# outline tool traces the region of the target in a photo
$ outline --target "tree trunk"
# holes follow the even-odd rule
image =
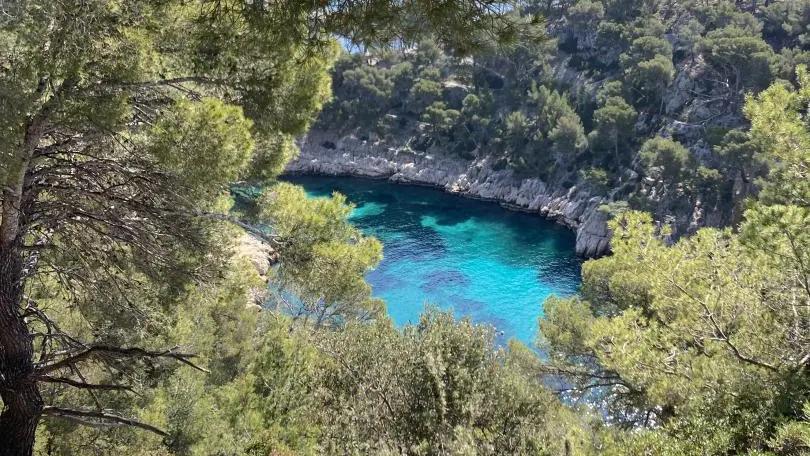
[[[34,375],[34,343],[27,324],[21,313],[25,279],[24,262],[22,251],[26,210],[34,195],[25,195],[25,186],[32,154],[42,135],[44,120],[47,113],[47,107],[29,122],[22,149],[18,153],[16,175],[10,175],[7,184],[2,190],[2,214],[0,218],[0,396],[4,406],[0,413],[0,456],[30,456],[33,452],[35,431],[43,409],[43,402]]]
[[[21,170],[17,183],[8,185],[3,191],[2,219],[0,223],[0,396],[4,406],[0,414],[0,456],[29,456],[33,453],[34,435],[43,407],[43,402],[33,375],[33,340],[25,320],[20,312],[23,298],[25,273],[21,246],[23,235],[20,228],[24,222],[24,212],[23,183],[26,173]],[[28,159],[23,161],[23,171],[28,164]]]
[[[3,403],[3,409],[0,413],[0,456],[29,456],[33,453],[34,435],[42,410],[43,402],[33,375],[33,341],[25,321],[20,314],[20,306],[23,290],[22,276],[23,262],[18,249],[13,245],[0,245],[0,397]]]

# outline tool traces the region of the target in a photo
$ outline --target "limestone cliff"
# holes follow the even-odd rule
[[[414,151],[410,147],[371,140],[363,140],[350,136],[340,138],[325,132],[313,132],[300,141],[300,155],[286,167],[286,173],[340,175],[384,179],[394,182],[433,186],[458,195],[497,202],[506,208],[538,213],[576,231],[576,254],[589,258],[609,254],[609,232],[606,224],[607,216],[597,209],[604,200],[576,187],[566,188],[560,185],[551,185],[536,178],[522,178],[510,169],[495,169],[489,158],[470,160]]]

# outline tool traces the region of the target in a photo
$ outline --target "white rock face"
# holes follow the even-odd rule
[[[536,178],[520,178],[510,169],[495,170],[487,158],[472,161],[416,152],[406,147],[392,147],[388,143],[364,141],[351,136],[338,139],[326,133],[312,132],[300,142],[301,153],[297,159],[288,164],[286,172],[296,174],[340,175],[384,179],[394,182],[435,186],[448,192],[472,198],[496,201],[506,208],[538,213],[576,231],[576,254],[590,258],[608,254],[610,234],[606,224],[607,216],[596,209],[604,201],[577,188],[555,188]]]
[[[273,248],[257,239],[250,234],[244,233],[239,242],[235,247],[235,252],[249,260],[262,280],[265,284],[261,287],[256,287],[252,286],[248,288],[246,297],[247,301],[247,307],[252,308],[261,309],[262,304],[267,300],[267,288],[266,283],[268,279],[268,273],[271,264],[277,261],[278,254]]]

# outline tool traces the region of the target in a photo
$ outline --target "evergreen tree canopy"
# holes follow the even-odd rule
[[[201,1],[102,0],[55,2],[33,0],[0,4],[0,185],[3,191],[0,218],[0,447],[6,455],[31,455],[36,427],[43,415],[96,426],[133,425],[159,433],[165,432],[136,418],[117,415],[117,403],[94,399],[96,390],[125,390],[127,377],[155,369],[168,358],[192,365],[193,352],[159,345],[171,330],[169,310],[188,288],[216,277],[230,253],[232,235],[220,223],[226,220],[247,227],[229,214],[228,185],[237,180],[272,181],[295,152],[294,137],[304,133],[330,94],[329,70],[338,55],[337,35],[357,43],[382,44],[395,38],[416,39],[428,28],[449,46],[475,48],[479,36],[513,41],[518,33],[505,4],[458,1],[437,5],[431,1],[261,2],[229,0]],[[307,299],[332,303],[369,300],[360,273],[379,258],[379,244],[332,231],[328,222],[323,242],[308,246],[310,257],[292,269],[331,290],[304,290]],[[42,382],[85,390],[84,400],[58,400],[43,394]],[[281,213],[302,196],[279,186],[280,199],[268,203]],[[332,207],[312,207],[343,222],[339,199]],[[317,264],[340,259],[331,271],[343,274],[324,278]],[[300,239],[277,219],[279,233],[293,243]],[[253,232],[283,251],[281,241],[254,228]],[[93,383],[99,371],[108,383]]]
[[[653,224],[649,215],[627,211],[612,222],[614,255],[584,265],[582,298],[548,300],[545,305],[547,319],[539,321],[544,343],[551,354],[546,369],[562,374],[578,391],[590,399],[605,404],[614,419],[648,429],[626,437],[625,447],[616,449],[617,454],[637,454],[653,451],[657,454],[736,454],[765,449],[780,455],[803,454],[810,446],[805,410],[810,393],[806,376],[810,346],[806,331],[810,298],[807,285],[809,198],[806,175],[810,132],[807,126],[808,80],[806,69],[799,68],[797,89],[777,84],[748,100],[745,111],[752,123],[750,138],[762,148],[771,167],[759,200],[750,203],[738,231],[705,228],[671,246],[666,243],[667,228]],[[685,150],[671,140],[653,139],[641,149],[644,161],[680,170]]]

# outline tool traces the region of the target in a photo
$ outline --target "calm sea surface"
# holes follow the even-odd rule
[[[367,277],[375,296],[385,299],[389,313],[397,324],[416,322],[426,303],[453,309],[457,316],[470,316],[475,322],[492,324],[501,333],[500,343],[513,336],[527,343],[533,342],[537,332],[537,319],[542,313],[542,302],[549,294],[568,296],[575,293],[580,282],[581,261],[574,255],[575,233],[538,216],[505,210],[496,204],[467,199],[447,194],[435,189],[362,179],[309,176],[292,176],[284,179],[303,186],[311,197],[329,196],[334,191],[342,192],[356,207],[350,220],[366,234],[375,236],[384,243],[384,260]]]

